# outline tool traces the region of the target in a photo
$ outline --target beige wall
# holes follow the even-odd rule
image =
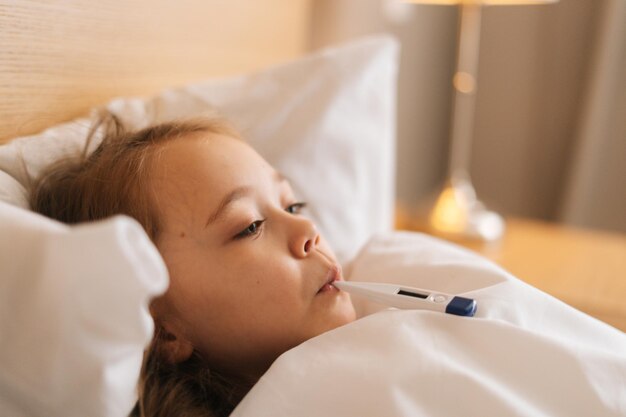
[[[490,206],[505,214],[554,219],[558,213],[565,174],[573,145],[575,129],[593,50],[597,19],[604,0],[563,0],[556,5],[538,6],[491,7],[484,9],[478,97],[471,174],[479,196]],[[394,0],[316,0],[313,9],[311,47],[316,48],[370,33],[385,31],[394,34],[402,43],[398,111],[398,198],[400,203],[410,205],[420,201],[442,181],[446,169],[451,95],[450,83],[455,59],[457,14],[455,7],[392,4]],[[394,20],[388,12],[390,5],[401,12],[401,18]]]
[[[201,79],[255,70],[296,57],[303,53],[308,43],[311,0],[230,0],[226,1],[180,0],[175,2],[166,0],[110,0],[104,1],[82,0],[67,0],[62,2],[21,0],[0,0],[0,144],[14,137],[34,133],[59,122],[73,119],[117,96],[150,95],[163,89]]]

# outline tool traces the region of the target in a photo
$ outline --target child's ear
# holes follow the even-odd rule
[[[185,338],[179,331],[172,326],[165,324],[158,330],[159,345],[159,349],[168,361],[173,364],[184,362],[192,355],[194,349],[190,341]]]

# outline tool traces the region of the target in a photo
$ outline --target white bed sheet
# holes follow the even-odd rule
[[[354,298],[363,319],[310,340],[282,355],[238,406],[233,416],[454,416],[626,416],[626,337],[623,332],[594,319],[525,284],[490,262],[467,251],[426,236],[412,233],[396,233],[374,238],[352,264],[350,275],[351,280],[395,282],[454,293],[463,293],[479,301],[476,317],[468,318],[427,311],[390,310],[369,314],[382,308]]]

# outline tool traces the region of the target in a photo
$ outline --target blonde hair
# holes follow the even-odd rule
[[[62,160],[49,167],[43,175],[34,181],[30,201],[33,210],[50,217],[69,224],[102,219],[118,214],[130,215],[141,224],[153,242],[157,242],[160,230],[160,218],[151,189],[150,178],[155,161],[156,152],[163,144],[174,139],[200,133],[227,135],[235,138],[239,137],[236,131],[221,119],[195,119],[163,123],[135,131],[126,131],[118,119],[110,114],[103,114],[90,131],[84,153]],[[187,360],[181,363],[170,363],[161,347],[166,335],[155,317],[156,330],[153,339],[145,353],[138,390],[139,398],[133,414],[146,417],[185,416],[228,416],[250,387],[235,378],[212,371],[202,357],[196,352]],[[90,155],[86,150],[98,131],[104,131],[102,142]]]

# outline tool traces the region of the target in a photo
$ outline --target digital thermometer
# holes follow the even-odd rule
[[[462,316],[473,316],[478,308],[475,300],[439,292],[403,286],[395,284],[336,281],[331,284],[343,291],[353,294],[363,296],[373,301],[402,309],[424,309]]]

